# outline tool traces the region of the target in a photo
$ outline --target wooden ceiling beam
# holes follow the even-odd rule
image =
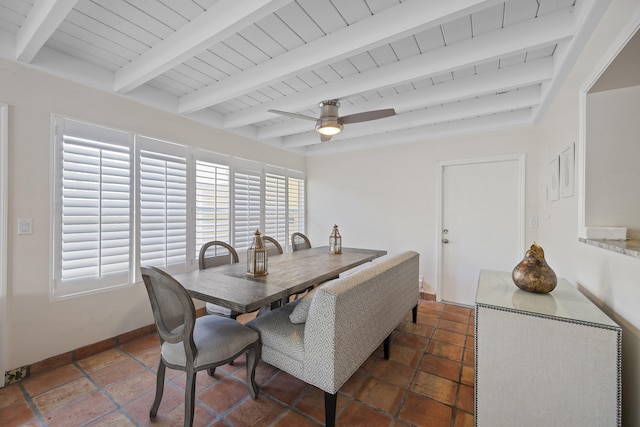
[[[415,109],[453,102],[459,99],[466,99],[527,86],[551,80],[553,76],[554,68],[552,58],[548,57],[500,69],[493,72],[488,72],[431,86],[426,86],[407,92],[385,97],[378,100],[350,105],[344,105],[339,109],[342,116],[359,112],[389,108],[394,108],[398,114]],[[262,127],[258,129],[258,139],[269,139],[308,131],[314,127],[309,122],[301,120],[288,120],[277,124]]]
[[[450,103],[425,109],[421,109],[387,118],[368,122],[345,125],[345,129],[331,141],[339,144],[342,140],[373,135],[373,134],[397,131],[404,129],[413,129],[425,126],[477,117],[530,108],[541,103],[540,85],[535,85],[523,89],[510,91],[505,93],[489,95]],[[283,147],[288,148],[317,144],[320,136],[315,132],[289,136],[283,138]]]
[[[251,91],[313,68],[335,62],[423,30],[437,26],[499,2],[498,0],[451,0],[438,2],[419,0],[409,0],[393,7],[313,41],[279,56],[184,96],[180,100],[179,113],[187,113],[224,102]]]
[[[530,109],[518,110],[467,119],[432,125],[426,125],[422,127],[342,140],[338,143],[319,143],[301,148],[293,149],[308,156],[333,154],[346,151],[367,149],[384,146],[415,142],[423,142],[447,136],[489,131],[527,125],[532,122],[532,114]]]
[[[535,49],[563,42],[570,39],[576,31],[575,17],[571,14],[571,10],[561,10],[527,22],[497,30],[470,39],[386,65],[336,81],[317,86],[276,100],[230,114],[225,117],[225,128],[242,126],[269,119],[274,116],[266,110],[271,109],[296,112],[300,111],[321,100],[347,97],[379,88],[401,84],[448,72]]]
[[[277,10],[294,0],[220,0],[205,12],[197,16],[194,20],[187,24],[117,71],[114,77],[114,91],[121,93],[126,93],[171,69],[208,48],[218,43]]]
[[[30,63],[75,5],[78,0],[42,0],[35,2],[24,22],[16,34],[16,59],[21,62]]]

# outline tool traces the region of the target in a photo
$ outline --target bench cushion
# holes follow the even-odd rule
[[[308,292],[304,297],[297,301],[296,300],[297,304],[290,314],[289,316],[290,322],[296,324],[305,323],[307,318],[312,299],[317,289],[315,288]]]
[[[247,326],[258,331],[260,335],[262,343],[262,359],[268,363],[294,375],[302,375],[303,371],[304,351],[304,341],[305,323],[295,324],[290,321],[289,316],[296,306],[302,302],[302,298],[287,304],[279,308],[259,316],[247,323]]]

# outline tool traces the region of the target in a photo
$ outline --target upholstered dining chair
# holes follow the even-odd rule
[[[202,245],[199,254],[199,269],[202,270],[208,268],[231,264],[239,262],[239,257],[237,252],[232,246],[225,242],[221,241],[210,241]],[[240,313],[234,311],[228,308],[207,302],[205,306],[206,312],[209,314],[225,316],[235,319]]]
[[[294,232],[291,236],[291,247],[293,252],[301,250],[311,249],[311,243],[307,236],[302,233],[298,232]],[[293,299],[297,299],[308,292],[312,290],[315,286],[314,284],[300,292],[293,294]]]
[[[280,255],[284,253],[283,249],[279,242],[274,238],[270,236],[264,235],[262,237],[265,246],[267,250],[268,257]],[[278,308],[281,304],[281,302],[273,302],[270,307],[270,309],[274,309]],[[259,315],[264,313],[268,307],[264,307],[260,309]]]
[[[294,232],[291,236],[292,251],[296,251],[300,250],[309,249],[312,247],[309,239],[304,234],[299,232]]]
[[[279,242],[274,238],[269,236],[263,235],[262,238],[267,249],[267,252],[268,256],[272,256],[279,255],[284,253],[283,249]]]
[[[239,257],[237,251],[229,244],[225,242],[215,240],[217,241],[210,241],[202,245],[199,254],[199,268],[200,270],[212,267],[235,263],[239,263]]]
[[[166,367],[186,372],[184,426],[193,426],[196,377],[197,372],[207,369],[209,375],[214,376],[216,367],[230,362],[242,354],[247,352],[247,384],[250,396],[256,400],[259,391],[255,381],[255,370],[261,355],[261,344],[258,333],[234,320],[218,316],[203,316],[196,319],[193,301],[183,286],[167,273],[154,267],[141,267],[140,269],[150,301],[161,345],[161,355],[158,367],[155,398],[149,413],[150,418],[155,418],[163,395]]]

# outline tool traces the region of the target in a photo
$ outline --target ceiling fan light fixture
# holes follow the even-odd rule
[[[343,129],[343,125],[339,121],[335,120],[325,120],[319,121],[316,125],[316,129],[319,133],[323,135],[332,136],[337,134]]]
[[[341,132],[344,124],[356,123],[379,119],[392,116],[396,114],[394,108],[366,111],[339,117],[339,112],[340,102],[336,99],[322,101],[318,105],[320,108],[320,115],[318,119],[308,116],[296,113],[272,109],[268,111],[273,113],[300,119],[311,120],[316,120],[315,130],[320,134],[321,143],[330,141],[332,137]]]

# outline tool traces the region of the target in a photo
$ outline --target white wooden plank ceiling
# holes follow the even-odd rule
[[[287,150],[310,155],[432,139],[438,137],[531,124],[541,117],[611,0],[204,0],[0,0],[0,57],[108,91]],[[340,116],[372,110],[394,108],[397,115],[367,122],[345,124],[343,131],[327,142],[321,143],[314,122],[270,113],[270,108],[318,118],[320,101],[338,98]]]

